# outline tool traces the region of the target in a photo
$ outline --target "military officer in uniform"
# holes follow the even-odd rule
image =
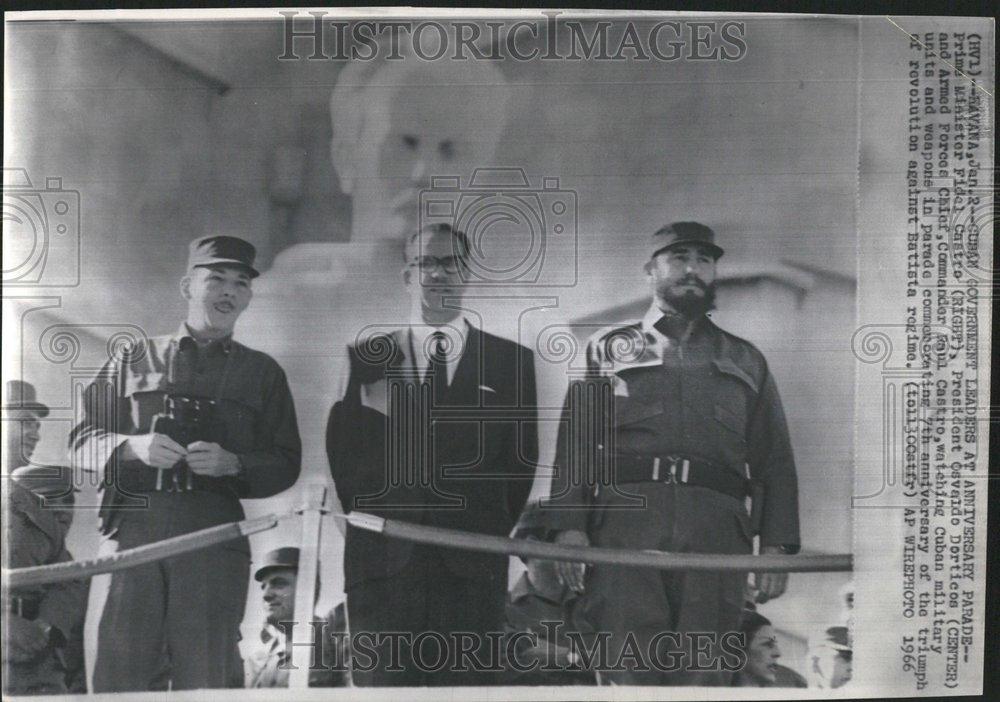
[[[255,580],[260,583],[263,603],[266,611],[266,621],[260,635],[262,645],[252,652],[246,662],[246,688],[288,688],[291,654],[281,622],[295,622],[295,599],[299,559],[299,548],[285,547],[268,552],[254,575]],[[309,687],[346,687],[348,664],[344,657],[345,646],[338,645],[337,635],[345,634],[344,610],[342,606],[330,611],[323,621],[323,626],[317,633],[320,649],[312,658],[319,664],[310,670]]]
[[[551,494],[550,522],[558,529],[557,543],[698,553],[751,554],[755,534],[759,534],[761,553],[795,553],[799,547],[796,471],[785,418],[773,376],[763,355],[752,344],[720,329],[705,314],[714,308],[716,263],[723,253],[711,229],[696,222],[676,222],[655,232],[645,270],[654,298],[643,320],[597,332],[587,345],[587,378],[571,384],[559,440]],[[582,564],[559,563],[560,576],[570,586],[584,591],[583,614],[599,631],[612,631],[610,669],[600,671],[602,680],[623,684],[729,685],[730,678],[714,648],[704,661],[694,661],[700,643],[687,634],[738,632],[746,579],[745,573],[705,571],[678,572],[599,565],[586,574]],[[786,588],[787,574],[767,573],[755,576],[759,601],[780,596]],[[631,645],[641,650],[641,661],[615,659]],[[745,508],[746,497],[753,496],[753,524]],[[585,398],[606,397],[604,405],[584,402]]]
[[[125,550],[244,518],[240,500],[270,497],[292,486],[300,473],[301,445],[293,402],[283,369],[270,357],[232,339],[235,323],[251,301],[255,250],[249,242],[231,236],[207,236],[191,243],[187,271],[179,286],[188,306],[187,319],[174,334],[156,337],[109,362],[85,392],[82,419],[69,438],[76,464],[102,476],[101,531]],[[250,566],[249,544],[245,538],[113,574],[100,625],[93,683],[96,692],[147,690],[168,683],[172,689],[243,687],[243,664],[238,651],[239,627],[244,613]]]
[[[66,467],[28,465],[40,436],[40,420],[49,414],[48,408],[36,400],[34,386],[21,381],[9,381],[4,409],[6,432],[5,459],[3,564],[6,569],[47,565],[73,560],[65,547],[65,537],[72,519],[74,492],[71,471]],[[88,594],[88,582],[71,581],[15,590],[4,589],[3,691],[7,694],[26,694],[86,692],[86,685],[83,667],[82,633]]]

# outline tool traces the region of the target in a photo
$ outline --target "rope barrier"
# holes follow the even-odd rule
[[[758,555],[683,553],[656,551],[635,551],[592,546],[584,547],[507,538],[415,524],[351,512],[346,519],[355,527],[384,534],[390,537],[445,547],[551,560],[607,564],[675,570],[751,571],[756,572],[822,572],[849,571],[853,569],[853,557],[849,554],[817,555]]]
[[[347,515],[334,514],[334,518],[344,518],[355,527],[384,534],[389,537],[444,547],[551,560],[678,570],[748,571],[761,572],[828,572],[853,570],[853,560],[851,554],[813,555],[753,555],[678,553],[658,551],[638,551],[588,546],[573,546],[500,537],[386,519],[363,513],[353,512]],[[93,559],[14,569],[3,569],[4,585],[10,589],[24,588],[85,578],[147,564],[274,528],[280,520],[293,516],[298,512],[287,513],[220,525]]]
[[[270,515],[254,519],[224,524],[156,542],[90,560],[65,562],[49,565],[12,569],[3,569],[4,585],[12,589],[32,587],[47,584],[88,578],[92,576],[143,565],[246,536],[275,527],[279,520],[295,514],[290,512],[282,515]]]

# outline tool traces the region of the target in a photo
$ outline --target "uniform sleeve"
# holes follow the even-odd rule
[[[751,478],[762,483],[764,491],[760,538],[761,546],[785,546],[791,552],[797,551],[800,543],[797,480],[796,470],[785,416],[777,387],[772,375],[766,371],[764,381],[750,422],[748,460]]]
[[[507,480],[505,484],[507,507],[512,518],[516,520],[521,513],[531,491],[538,463],[539,446],[538,441],[538,409],[534,355],[530,350],[522,346],[517,346],[517,365],[514,373],[519,373],[517,386],[520,390],[517,411],[520,419],[517,423],[516,435],[511,443],[507,465],[516,476]]]
[[[76,408],[77,422],[69,436],[69,451],[71,464],[75,469],[95,473],[102,482],[105,478],[106,468],[117,450],[134,431],[127,403],[123,401],[118,384],[120,369],[117,363],[107,362],[93,381],[86,387]]]
[[[549,494],[551,503],[546,507],[548,523],[553,530],[562,531],[569,530],[588,531],[589,515],[594,506],[594,490],[599,466],[590,461],[603,456],[594,444],[600,443],[599,434],[587,430],[605,426],[607,420],[596,415],[595,410],[600,410],[601,404],[593,401],[593,397],[600,397],[600,386],[608,382],[600,375],[602,367],[599,344],[593,341],[587,345],[586,356],[587,375],[583,378],[571,381],[567,389],[558,430],[555,457]]]
[[[298,430],[296,414],[293,400],[284,371],[276,365],[265,387],[265,396],[260,427],[264,437],[261,443],[264,448],[239,455],[244,471],[244,479],[247,490],[246,498],[266,498],[286,490],[295,483],[300,473],[302,448]]]
[[[349,348],[344,362],[338,373],[332,407],[328,417],[325,441],[329,467],[338,498],[345,513],[352,511],[357,489],[357,475],[350,470],[351,463],[350,456],[352,452],[351,446],[361,430],[358,419],[358,408],[349,396],[353,353]],[[343,528],[341,520],[337,520],[338,527]]]

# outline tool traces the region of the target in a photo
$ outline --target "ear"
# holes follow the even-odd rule
[[[187,300],[191,300],[191,296],[190,289],[191,279],[190,275],[186,275],[180,279],[180,290],[183,298]]]
[[[405,266],[402,271],[402,278],[405,285],[409,286],[411,283],[412,270],[409,266]]]
[[[353,188],[357,170],[355,144],[348,139],[344,138],[343,130],[335,130],[330,142],[330,156],[339,180],[341,189],[344,194],[349,195],[353,194]]]

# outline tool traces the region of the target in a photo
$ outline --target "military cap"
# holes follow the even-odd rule
[[[216,235],[202,237],[191,242],[189,249],[188,270],[200,267],[219,265],[235,265],[244,268],[253,279],[260,274],[253,266],[256,255],[256,248],[250,243],[237,237]]]
[[[839,625],[829,627],[820,635],[816,637],[813,648],[827,648],[835,650],[839,652],[848,653],[852,651],[848,627]]]
[[[264,557],[261,565],[255,572],[254,577],[257,582],[262,581],[268,571],[275,569],[297,569],[299,564],[299,549],[294,547],[283,547],[268,552]]]
[[[678,245],[691,244],[700,245],[708,249],[716,260],[724,254],[724,250],[715,243],[715,234],[713,230],[702,224],[695,222],[674,222],[659,229],[652,235],[651,250],[651,258],[663,251]]]
[[[32,384],[21,380],[7,380],[3,409],[8,410],[31,410],[40,418],[46,417],[49,413],[49,407],[37,401],[36,390]]]
[[[28,465],[13,470],[10,476],[15,482],[38,496],[54,500],[58,498],[70,502],[75,500],[74,493],[79,491],[73,480],[73,471],[71,467],[65,466]]]

